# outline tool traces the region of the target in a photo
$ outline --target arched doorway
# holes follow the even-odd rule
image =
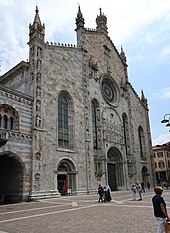
[[[10,203],[14,203],[22,201],[23,193],[23,188],[24,166],[20,158],[16,155],[10,152],[0,153],[0,195],[1,203],[3,204]]]
[[[148,177],[149,175],[148,170],[146,166],[143,166],[142,169],[142,178],[145,185],[146,185],[148,181]]]
[[[112,191],[115,191],[119,189],[117,188],[124,185],[124,177],[123,168],[122,157],[120,151],[115,147],[111,147],[108,152],[107,155],[108,160],[107,161],[107,165],[108,179],[108,183]]]
[[[58,166],[57,173],[57,183],[58,191],[62,194],[60,195],[74,194],[76,191],[76,170],[74,165],[73,162],[67,159],[62,159],[64,160],[61,160]]]

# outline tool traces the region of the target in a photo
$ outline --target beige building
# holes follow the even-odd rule
[[[0,153],[0,193],[5,193],[6,202],[35,198],[54,197],[60,194],[86,194],[96,192],[99,182],[103,185],[109,184],[112,190],[128,189],[131,184],[136,181],[141,181],[153,183],[153,163],[151,159],[152,149],[147,101],[142,91],[140,98],[130,83],[128,77],[126,57],[122,47],[120,53],[108,35],[107,17],[100,11],[96,19],[96,29],[85,28],[85,21],[79,7],[76,19],[76,25],[77,45],[45,42],[45,27],[40,20],[38,8],[36,10],[34,21],[29,27],[29,60],[21,62],[6,73],[0,77],[0,140],[1,144]]]
[[[157,182],[158,184],[161,181],[165,181],[169,183],[170,181],[170,142],[168,142],[162,145],[153,146],[154,164],[155,170],[155,174]]]

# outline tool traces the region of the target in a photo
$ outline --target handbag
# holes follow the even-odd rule
[[[166,220],[165,225],[165,231],[166,233],[170,233],[170,220]]]

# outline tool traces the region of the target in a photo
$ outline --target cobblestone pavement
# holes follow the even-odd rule
[[[68,232],[75,233],[103,233],[107,232],[118,233],[156,233],[156,222],[153,213],[151,199],[153,195],[153,190],[144,192],[142,201],[132,201],[132,195],[131,191],[122,191],[112,192],[112,201],[109,203],[97,203],[98,197],[97,195],[76,196],[68,196],[32,202],[9,205],[0,205],[0,233],[64,233]],[[169,208],[170,205],[170,191],[165,189],[163,196]]]

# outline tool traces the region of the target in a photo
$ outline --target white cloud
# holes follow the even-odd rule
[[[163,133],[158,136],[158,137],[153,139],[152,141],[152,145],[154,146],[163,144],[170,141],[170,133]]]
[[[152,93],[153,99],[170,99],[170,87],[165,87],[165,88],[158,90],[160,91],[156,93]]]
[[[159,57],[159,58],[161,61],[167,58],[169,59],[170,55],[170,45],[166,45],[168,46],[164,46],[161,51]]]

